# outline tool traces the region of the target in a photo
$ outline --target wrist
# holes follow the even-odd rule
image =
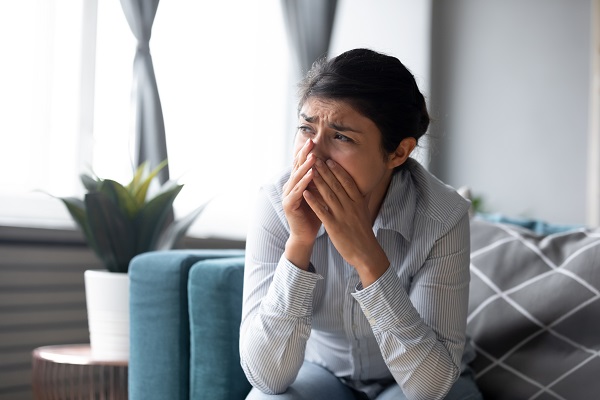
[[[308,270],[310,259],[312,252],[314,244],[314,240],[310,241],[303,241],[298,239],[291,236],[287,241],[285,246],[284,255],[286,259],[299,268],[304,270]]]
[[[357,260],[353,265],[357,271],[363,287],[367,287],[377,280],[386,272],[390,265],[390,262],[382,248],[379,248],[379,251],[376,251]]]

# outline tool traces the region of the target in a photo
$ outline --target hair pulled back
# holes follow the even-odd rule
[[[329,60],[323,58],[315,62],[299,86],[299,109],[311,97],[345,101],[357,111],[374,122],[381,132],[383,150],[387,153],[394,152],[403,138],[412,137],[417,140],[426,133],[430,121],[425,101],[412,74],[397,58],[366,49],[353,49]]]

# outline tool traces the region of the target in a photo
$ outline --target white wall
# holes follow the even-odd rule
[[[586,179],[591,47],[591,0],[488,0],[454,0],[434,2],[432,9],[432,73],[431,94],[435,119],[432,144],[435,148],[430,166],[434,173],[453,186],[470,185],[475,193],[483,196],[486,210],[514,216],[534,217],[557,223],[586,223]]]
[[[428,92],[429,85],[430,31],[430,21],[431,5],[430,0],[372,0],[368,1],[360,0],[338,0],[336,19],[331,41],[329,55],[334,56],[352,48],[367,47],[399,58],[415,76],[422,91]]]

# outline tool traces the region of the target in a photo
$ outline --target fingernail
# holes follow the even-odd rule
[[[327,165],[331,168],[335,166],[335,162],[333,160],[329,159],[326,162]]]
[[[317,166],[318,167],[322,167],[323,165],[323,163],[321,159],[317,159],[315,162],[315,163]]]

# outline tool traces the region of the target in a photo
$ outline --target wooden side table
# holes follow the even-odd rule
[[[92,358],[90,344],[78,345],[47,346],[38,348],[33,351],[32,380],[34,399],[39,400],[73,400],[78,399],[124,400],[128,398],[127,385],[128,373],[128,361],[100,361]]]

